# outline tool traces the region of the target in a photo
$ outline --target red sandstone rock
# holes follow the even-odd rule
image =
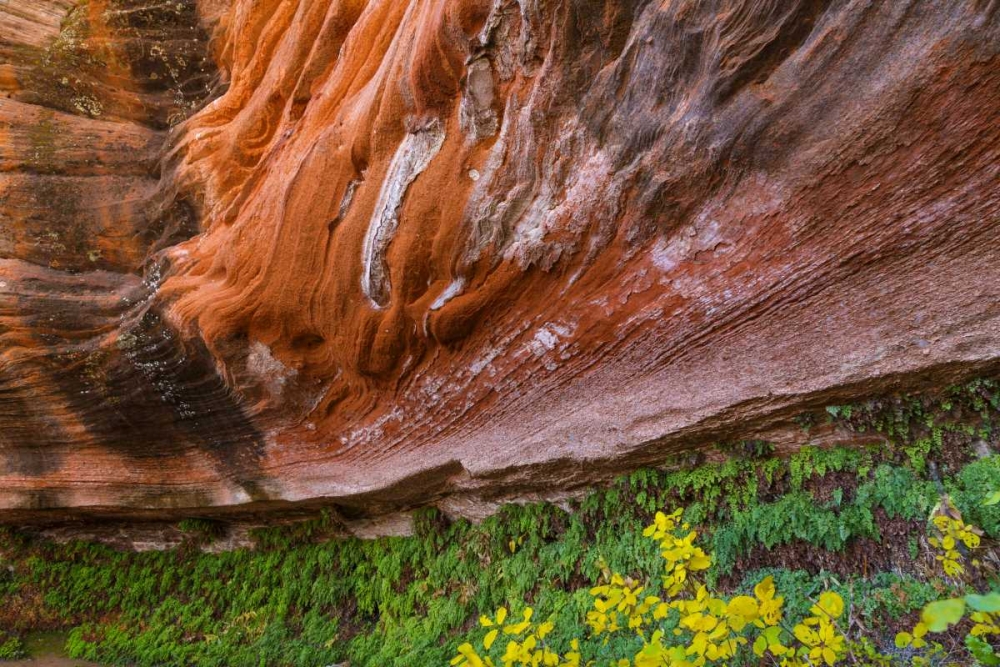
[[[64,72],[59,58],[26,58],[17,44],[41,51],[66,38],[68,2],[0,4],[0,88],[15,91],[0,103],[0,253],[0,392],[0,519],[43,508],[174,512],[332,502],[369,513],[435,501],[448,494],[496,495],[579,485],[733,433],[782,435],[781,426],[797,410],[932,380],[939,383],[995,368],[1000,351],[1000,20],[996,1],[844,3],[830,0],[510,1],[213,0],[169,18],[154,12],[146,24],[119,20],[122,7],[143,8],[143,0],[90,2],[87,27],[72,44],[119,45],[116,68]],[[196,56],[211,51],[229,87],[168,134],[163,131],[196,108],[212,84],[210,68]],[[139,30],[151,30],[163,43],[155,57],[131,47]],[[66,230],[72,242],[46,238],[48,226]]]

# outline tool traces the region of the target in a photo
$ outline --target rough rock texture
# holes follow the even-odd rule
[[[0,135],[0,518],[23,519],[45,509],[86,509],[119,515],[248,510],[330,502],[364,515],[441,500],[461,511],[462,499],[570,488],[717,438],[759,434],[789,442],[788,419],[797,411],[893,388],[939,383],[996,368],[1000,353],[1000,8],[999,0],[369,0],[215,0],[204,2],[7,0],[0,13]],[[214,83],[209,52],[228,86],[188,119]],[[101,50],[97,63],[72,54]]]

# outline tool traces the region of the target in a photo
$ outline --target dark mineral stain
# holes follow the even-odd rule
[[[48,446],[51,442],[62,438],[61,429],[52,419],[40,414],[27,396],[19,379],[8,377],[6,373],[0,373],[0,415],[4,428],[0,435],[0,452],[5,452],[7,456],[0,456],[0,471],[6,470],[15,474],[35,478],[42,477],[60,469],[63,458],[61,452]]]
[[[27,502],[22,503],[22,508],[32,510],[42,510],[57,509],[65,507],[66,503],[61,492],[54,489],[36,489],[27,492]]]
[[[216,465],[221,476],[240,484],[252,484],[260,478],[259,462],[264,452],[264,439],[243,412],[234,396],[217,373],[209,353],[200,342],[183,341],[156,312],[149,310],[132,326],[121,331],[114,347],[91,373],[80,373],[77,367],[52,369],[56,385],[62,388],[67,401],[86,425],[88,434],[98,444],[129,458],[140,459],[181,457],[193,449],[207,454]]]
[[[41,446],[28,446],[19,450],[16,456],[9,457],[7,467],[10,472],[27,477],[42,477],[58,470],[61,466],[62,456],[60,452]]]
[[[736,63],[731,78],[720,77],[720,101],[727,100],[748,85],[762,83],[794,52],[802,45],[811,33],[816,22],[831,4],[829,0],[804,0],[792,5],[792,9],[783,17],[782,24],[787,25],[787,29],[775,30],[774,37],[756,52],[749,56],[745,61]],[[727,63],[723,61],[722,66],[726,70]]]
[[[68,455],[82,447],[101,448],[153,472],[161,460],[165,471],[187,456],[209,460],[220,477],[242,487],[253,500],[267,499],[259,466],[265,443],[217,372],[212,357],[201,342],[183,339],[149,306],[161,274],[168,270],[159,252],[198,233],[197,216],[192,207],[175,193],[163,191],[130,207],[113,205],[125,195],[115,191],[92,193],[103,182],[52,178],[35,183],[32,201],[38,204],[24,224],[23,243],[9,243],[15,253],[9,272],[18,288],[0,296],[0,328],[6,356],[0,362],[0,417],[5,427],[0,436],[0,473],[41,480],[60,469]],[[62,25],[63,35],[72,46],[36,63],[25,78],[27,101],[74,114],[127,119],[156,128],[167,128],[191,114],[212,94],[217,75],[195,1],[107,0],[101,13],[76,8]],[[63,174],[57,152],[63,140],[50,112],[28,133],[35,159],[26,172]],[[141,503],[169,507],[210,503],[210,498],[152,481],[134,492]],[[157,178],[158,167],[147,161],[160,147],[136,154],[136,164],[114,173],[130,185]],[[53,491],[39,490],[30,497],[32,509],[59,506]],[[98,160],[77,176],[107,175]],[[75,98],[92,100],[102,112],[77,108]],[[116,261],[103,256],[127,246]]]

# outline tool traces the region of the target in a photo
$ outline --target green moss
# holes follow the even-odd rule
[[[0,630],[0,660],[14,660],[26,657],[24,646],[20,638],[9,635],[6,631]]]
[[[1000,490],[1000,457],[992,456],[976,461],[964,467],[954,479],[946,483],[945,486],[956,505],[962,511],[966,521],[983,529],[991,539],[1000,539],[1000,505],[983,506],[983,502],[989,491]]]
[[[950,386],[939,394],[895,395],[848,406],[831,406],[826,409],[830,419],[859,432],[878,432],[887,437],[904,452],[909,466],[921,471],[930,455],[942,453],[946,435],[958,436],[967,442],[974,438],[987,440],[992,437],[1000,408],[1000,382],[992,378],[980,378],[961,385]]]

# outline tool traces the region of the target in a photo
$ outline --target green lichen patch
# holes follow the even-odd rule
[[[208,35],[201,26],[193,0],[104,0],[77,3],[67,16],[56,39],[43,50],[24,51],[18,61],[26,67],[21,95],[26,101],[80,116],[122,118],[161,127],[178,123],[196,110],[211,93],[215,80],[215,69],[208,53]]]

